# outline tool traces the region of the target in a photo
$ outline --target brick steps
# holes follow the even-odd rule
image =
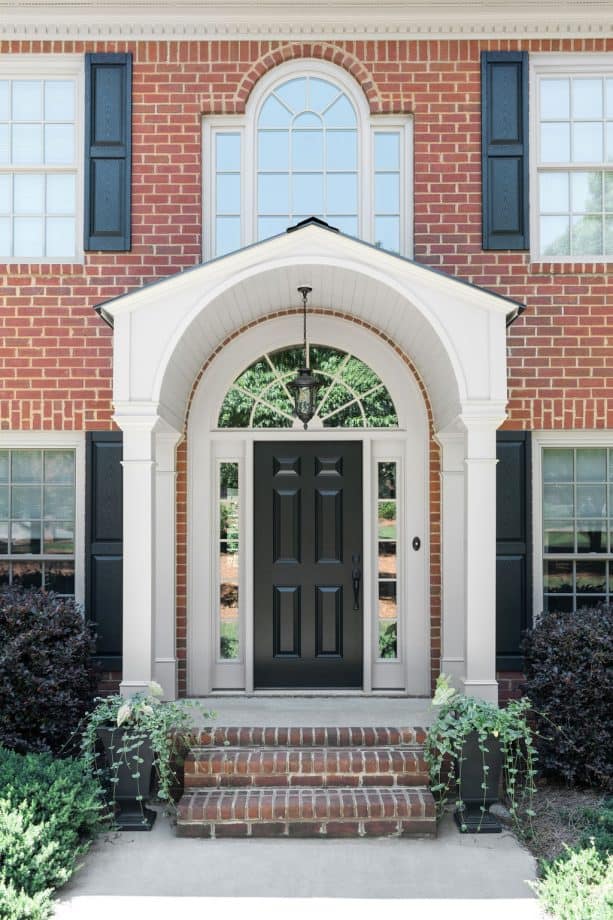
[[[400,748],[281,748],[199,748],[192,749],[185,762],[185,787],[190,789],[208,787],[237,787],[254,786],[258,787],[311,786],[332,787],[401,786],[427,786],[428,778],[426,764],[420,751]]]
[[[303,837],[436,836],[434,800],[427,786],[428,778],[423,754],[424,730],[419,728],[361,727],[237,727],[201,730],[185,760],[185,787],[177,812],[177,835],[183,837]]]
[[[196,790],[185,793],[179,804],[176,833],[182,837],[256,837],[260,836],[319,837],[404,836],[433,836],[435,832],[434,804],[427,790],[406,788],[372,789],[312,789]]]

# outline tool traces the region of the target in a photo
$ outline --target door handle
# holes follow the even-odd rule
[[[354,601],[353,610],[356,611],[360,609],[360,588],[362,572],[361,573],[360,563],[361,559],[360,555],[352,555],[352,581]]]

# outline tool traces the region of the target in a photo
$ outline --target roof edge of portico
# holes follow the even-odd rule
[[[138,288],[99,303],[93,309],[112,327],[116,316],[145,307],[148,298],[155,297],[166,287],[173,286],[176,292],[194,282],[194,275],[216,273],[224,262],[231,270],[233,262],[237,269],[240,264],[250,258],[253,250],[277,252],[277,258],[286,244],[290,247],[298,234],[329,234],[332,247],[344,248],[356,246],[363,257],[368,252],[368,262],[378,262],[383,265],[390,259],[389,266],[406,266],[406,270],[423,281],[451,287],[462,299],[476,299],[482,306],[505,314],[508,322],[512,321],[525,309],[525,305],[506,296],[479,286],[462,278],[457,278],[437,268],[419,263],[413,259],[389,252],[367,242],[341,233],[317,218],[309,218],[300,224],[266,240],[255,242],[236,251],[196,265],[168,277],[151,281]]]

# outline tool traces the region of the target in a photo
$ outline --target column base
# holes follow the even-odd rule
[[[494,680],[489,681],[485,680],[481,681],[464,679],[461,682],[461,688],[463,693],[467,696],[471,696],[491,702],[497,706],[498,704],[498,682]]]
[[[150,694],[150,680],[145,681],[122,681],[120,684],[120,694],[125,697],[130,697],[138,693]]]
[[[177,660],[174,658],[156,658],[154,664],[154,671],[155,679],[163,689],[164,693],[162,698],[165,700],[176,700],[178,695],[177,692]]]

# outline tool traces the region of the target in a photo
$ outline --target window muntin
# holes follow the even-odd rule
[[[34,79],[27,75],[15,75],[5,78],[0,73],[0,260],[75,260],[77,253],[77,188],[79,149],[77,137],[77,78],[62,76]]]
[[[599,73],[555,73],[540,76],[537,83],[538,131],[537,143],[538,223],[539,257],[560,259],[613,258],[613,73]]]
[[[543,583],[544,605],[546,609],[571,610],[613,599],[613,450],[602,447],[568,448],[543,448],[542,461],[543,534]]]
[[[336,85],[319,77],[305,76],[288,80],[275,88],[267,97],[259,113],[257,132],[257,238],[261,240],[282,232],[289,226],[312,215],[325,219],[343,232],[355,236],[358,232],[358,136],[356,111],[345,93]]]
[[[389,392],[378,376],[366,365],[351,354],[321,345],[312,345],[309,349],[309,365],[324,384],[318,392],[317,410],[309,427],[389,428],[398,426],[397,414]],[[297,346],[263,355],[238,376],[224,398],[218,417],[218,428],[291,428],[298,424],[293,413],[293,399],[288,385],[304,362],[304,351]]]
[[[6,449],[0,451],[0,584],[17,584],[27,587],[43,587],[61,594],[73,595],[75,591],[75,451],[71,449]]]
[[[385,660],[398,658],[398,516],[397,489],[397,463],[393,461],[377,461],[377,538],[378,552],[377,575],[378,657]]]

